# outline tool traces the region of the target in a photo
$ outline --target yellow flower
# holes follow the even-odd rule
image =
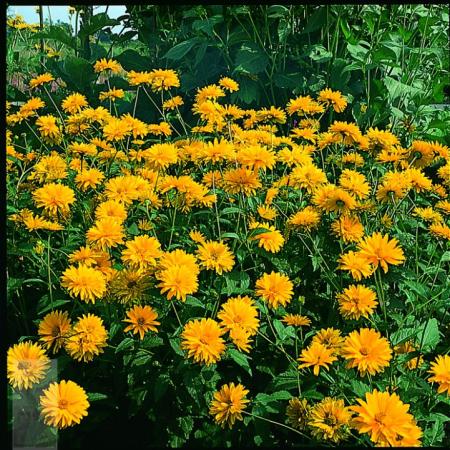
[[[96,61],[94,65],[94,71],[97,73],[102,72],[108,70],[115,74],[120,72],[122,69],[121,65],[116,61],[111,59],[102,58],[102,59]]]
[[[259,215],[264,219],[269,220],[274,220],[277,216],[278,215],[276,209],[273,208],[269,206],[264,205],[260,205],[257,210]]]
[[[54,77],[49,73],[45,73],[40,75],[35,78],[31,79],[29,84],[31,89],[35,88],[49,82],[54,81]]]
[[[298,397],[294,397],[289,400],[289,404],[286,409],[286,413],[288,422],[292,427],[297,429],[302,430],[306,429],[311,407],[308,403],[306,399],[299,399]]]
[[[371,263],[367,261],[368,260],[359,253],[361,252],[355,252],[351,250],[350,251],[340,256],[338,269],[343,270],[348,270],[356,281],[361,281],[362,277],[366,278],[373,274],[374,269]]]
[[[315,228],[317,228],[320,223],[321,218],[320,211],[315,208],[311,206],[307,206],[299,211],[289,218],[287,223],[294,228],[300,230],[304,229],[310,231]]]
[[[40,337],[40,340],[45,348],[49,349],[53,347],[53,353],[55,353],[62,347],[70,329],[71,323],[67,311],[64,312],[56,310],[58,311],[53,311],[45,316],[39,323],[38,333]]]
[[[334,234],[344,241],[344,243],[357,242],[363,237],[364,233],[364,227],[357,216],[343,215],[332,223],[331,227]]]
[[[43,416],[45,424],[62,429],[80,423],[83,417],[88,416],[87,409],[90,407],[85,390],[74,382],[62,380],[60,383],[54,382],[50,384],[48,388],[43,390],[43,394],[40,396],[41,414]]]
[[[225,343],[222,337],[225,331],[219,325],[216,321],[210,318],[205,318],[201,319],[193,320],[185,324],[182,334],[181,348],[188,350],[188,357],[192,357],[195,362],[202,363],[209,365],[217,362],[221,357],[226,348]]]
[[[311,429],[313,436],[321,440],[330,441],[336,444],[345,439],[350,435],[350,422],[352,414],[350,408],[345,406],[343,400],[334,398],[326,397],[320,402],[314,405],[310,410],[308,424]]]
[[[285,275],[272,271],[270,275],[266,273],[256,281],[256,287],[255,291],[256,295],[260,297],[268,303],[271,308],[276,308],[280,305],[285,306],[291,301],[293,294],[293,284],[286,275]]]
[[[79,297],[82,301],[95,303],[96,299],[102,298],[106,292],[106,282],[104,276],[99,270],[81,264],[77,267],[72,266],[64,271],[61,277],[61,285],[66,288],[67,288],[71,296]]]
[[[178,159],[178,155],[176,147],[172,144],[168,143],[161,144],[153,144],[149,149],[144,150],[145,154],[145,159],[148,163],[150,168],[154,170],[161,170],[165,169],[171,165],[177,163]]]
[[[135,301],[143,301],[144,293],[150,286],[150,281],[148,276],[143,270],[123,269],[114,272],[110,280],[110,295],[113,299],[122,303],[127,303]]]
[[[253,145],[251,146],[247,146],[238,151],[236,158],[239,163],[243,166],[247,167],[256,171],[260,169],[264,171],[267,169],[272,169],[274,166],[276,161],[274,152],[259,145]]]
[[[283,317],[282,321],[291,326],[308,326],[311,324],[311,320],[308,317],[296,314],[287,314]]]
[[[337,295],[338,302],[340,307],[339,310],[342,315],[345,318],[358,320],[361,316],[366,318],[373,313],[378,303],[376,300],[376,295],[373,290],[362,285],[351,285],[341,293]]]
[[[350,145],[359,144],[363,141],[363,137],[359,128],[356,124],[344,122],[336,121],[329,127],[329,131],[334,137],[337,141],[346,145]]]
[[[396,393],[392,394],[388,392],[380,392],[376,389],[372,392],[367,392],[365,396],[365,400],[357,399],[359,406],[351,406],[350,409],[358,414],[352,421],[352,426],[356,428],[360,434],[364,433],[368,433],[372,442],[380,446],[396,446],[400,437],[407,438],[411,435],[412,428],[415,423],[413,416],[407,412],[409,408],[409,404],[404,404]],[[415,433],[418,439],[421,433]]]
[[[311,344],[308,348],[304,349],[298,359],[302,364],[299,365],[299,369],[313,366],[313,372],[315,376],[319,376],[320,368],[323,367],[327,370],[329,369],[329,364],[332,364],[338,358],[333,355],[333,351],[330,349],[319,343],[316,342]]]
[[[332,184],[327,184],[316,189],[313,196],[312,201],[315,205],[327,212],[347,213],[356,208],[357,204],[354,197],[343,189]]]
[[[406,341],[401,344],[394,347],[395,354],[400,355],[404,355],[412,352],[416,352],[417,348],[412,341]],[[408,360],[404,365],[407,369],[414,370],[422,365],[424,361],[422,355],[418,356]]]
[[[242,297],[239,296],[230,298],[222,305],[217,317],[220,321],[220,325],[230,332],[235,328],[241,328],[249,332],[250,337],[251,336],[256,334],[259,326],[258,312],[253,301],[250,297],[246,296]]]
[[[344,111],[347,106],[347,102],[345,98],[340,91],[332,91],[331,89],[327,88],[319,92],[318,101],[323,103],[326,105],[330,105],[333,107],[334,111],[339,113]]]
[[[231,429],[236,420],[242,420],[242,413],[249,401],[246,397],[249,391],[245,389],[243,385],[239,384],[235,385],[232,381],[232,383],[223,385],[219,391],[214,393],[214,399],[211,401],[209,413],[214,416],[215,422],[223,428],[227,425]]]
[[[14,345],[8,349],[7,358],[7,376],[10,384],[15,388],[20,390],[25,389],[29,389],[35,384],[43,380],[50,365],[50,359],[45,355],[45,351],[38,344],[26,341]]]
[[[36,120],[36,125],[42,137],[45,142],[53,144],[53,143],[58,144],[61,140],[61,131],[56,122],[56,117],[49,115],[41,116]]]
[[[368,373],[372,375],[383,371],[385,367],[389,366],[389,362],[392,357],[392,351],[386,338],[382,337],[380,333],[374,330],[367,328],[362,328],[358,331],[354,331],[349,334],[345,340],[344,345],[341,351],[341,355],[349,361],[346,367],[351,368],[356,367],[363,377]]]
[[[249,225],[250,230],[264,229],[268,231],[258,231],[256,235],[250,232],[251,240],[258,240],[258,246],[264,248],[264,250],[274,253],[279,252],[284,244],[285,241],[280,231],[273,226],[267,223],[254,222]]]
[[[348,169],[344,169],[339,179],[339,183],[342,188],[351,194],[355,197],[360,200],[364,199],[368,197],[370,193],[370,187],[369,182],[368,184],[364,175],[354,170]]]
[[[85,191],[89,188],[95,188],[105,177],[103,173],[99,170],[95,168],[88,169],[84,169],[77,174],[75,178],[75,182],[77,186],[80,190]]]
[[[224,189],[227,193],[232,194],[242,193],[247,196],[254,195],[257,189],[261,187],[261,184],[258,178],[258,174],[253,171],[245,168],[239,168],[235,169],[231,169],[225,172],[223,177],[224,185]]]
[[[387,234],[383,236],[379,233],[375,232],[371,236],[367,237],[358,244],[359,255],[372,265],[375,270],[380,265],[386,274],[388,270],[388,264],[399,265],[405,261],[403,250],[399,247],[397,247],[398,241],[394,238],[390,240]]]
[[[438,393],[443,393],[447,392],[448,397],[450,394],[450,355],[438,355],[435,360],[431,362],[431,367],[429,371],[433,376],[428,378],[428,382],[432,383],[435,382],[439,384]]]
[[[114,102],[116,99],[120,99],[124,97],[124,93],[123,89],[119,89],[113,88],[107,91],[101,92],[100,92],[99,96],[99,100],[102,101],[109,99]]]
[[[159,332],[156,326],[161,324],[155,320],[159,317],[157,313],[152,307],[147,305],[141,306],[136,305],[131,309],[127,311],[127,319],[122,320],[131,324],[125,328],[123,332],[131,331],[135,334],[139,333],[140,339],[142,340],[146,332],[150,330],[150,331]]]
[[[161,281],[157,286],[157,287],[161,289],[161,294],[166,294],[168,300],[174,297],[179,300],[185,301],[187,296],[195,293],[198,289],[198,283],[197,274],[192,272],[188,266],[184,265],[174,265],[157,273],[156,278]]]
[[[272,106],[269,108],[263,108],[256,112],[256,117],[258,122],[275,122],[283,125],[286,121],[286,115],[282,109]]]
[[[232,79],[228,77],[222,77],[219,81],[219,85],[230,92],[235,92],[239,90],[239,84],[235,81]]]
[[[199,245],[197,252],[200,265],[204,267],[208,270],[213,270],[220,275],[224,272],[228,272],[232,270],[235,262],[234,257],[227,244],[221,242],[207,241]]]
[[[105,219],[122,223],[126,220],[127,216],[127,211],[123,203],[116,200],[109,200],[99,204],[95,211],[95,219],[98,221]]]
[[[324,112],[324,107],[315,101],[309,96],[300,96],[294,99],[291,99],[288,103],[286,109],[289,115],[296,113],[300,116],[307,115],[313,115]]]
[[[339,354],[344,343],[344,339],[341,335],[340,330],[332,328],[325,328],[327,329],[322,329],[317,332],[312,339],[311,344],[316,343],[320,343],[333,352],[333,354]]]
[[[64,214],[70,212],[70,207],[75,201],[74,191],[70,188],[64,185],[56,183],[49,183],[33,192],[33,195],[36,205],[43,208],[51,214],[57,214],[58,211]]]
[[[65,160],[54,151],[49,155],[43,156],[34,166],[32,173],[32,177],[40,182],[46,182],[63,179],[67,178],[67,165]]]
[[[150,73],[149,77],[152,90],[156,91],[167,90],[172,87],[180,87],[180,82],[177,74],[174,70],[168,69],[169,70],[157,69],[153,69]]]
[[[80,112],[82,108],[88,106],[87,100],[85,96],[79,93],[75,93],[68,96],[63,100],[61,105],[63,110],[67,113],[72,114]]]
[[[94,225],[86,233],[88,243],[93,244],[106,251],[108,248],[115,247],[120,244],[123,244],[124,232],[123,227],[121,223],[107,218],[103,218],[96,221]]]
[[[443,239],[450,240],[450,227],[443,223],[433,223],[428,228],[430,232],[434,235]]]
[[[70,356],[78,361],[88,362],[93,360],[93,358],[103,352],[103,348],[107,346],[108,333],[104,326],[101,318],[92,314],[83,315],[78,320],[73,327],[69,337],[65,340],[65,347]]]
[[[165,101],[163,104],[163,109],[167,110],[171,110],[176,109],[184,104],[183,99],[179,96],[175,96],[170,99]]]
[[[157,260],[161,255],[162,253],[160,249],[161,245],[155,237],[150,237],[145,235],[143,236],[137,236],[131,241],[126,242],[126,248],[122,252],[122,259],[124,263],[128,264],[132,267],[144,269],[157,265]]]

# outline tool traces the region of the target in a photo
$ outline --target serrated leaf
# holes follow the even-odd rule
[[[182,58],[198,43],[199,43],[200,39],[196,37],[180,43],[171,48],[163,57],[167,59],[178,60]]]
[[[252,371],[250,366],[249,363],[248,357],[242,353],[237,350],[233,349],[229,349],[228,352],[230,356],[235,362],[249,373],[249,375],[252,375]]]
[[[257,74],[263,71],[268,66],[269,60],[266,54],[262,48],[257,44],[253,42],[248,41],[248,42],[243,43],[241,47],[236,54],[235,64],[236,66],[235,71],[240,71],[247,72],[251,74]]]
[[[108,397],[107,395],[100,393],[92,393],[88,392],[87,394],[89,402],[97,401],[107,399]]]
[[[126,337],[120,342],[116,348],[115,352],[116,354],[134,346],[134,339],[130,338],[131,337]]]

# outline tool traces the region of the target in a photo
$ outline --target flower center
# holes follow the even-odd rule
[[[145,323],[145,319],[141,317],[139,318],[138,318],[137,322],[138,326],[143,326]]]
[[[30,368],[31,367],[31,363],[28,361],[19,361],[18,365],[18,369],[21,370],[26,370]]]
[[[68,405],[68,401],[65,399],[60,399],[58,403],[58,407],[61,409],[66,409]]]
[[[366,356],[369,354],[369,350],[367,348],[363,347],[360,350],[361,355]]]
[[[58,337],[60,333],[59,328],[60,327],[56,326],[52,328],[52,332],[51,333],[52,337]]]

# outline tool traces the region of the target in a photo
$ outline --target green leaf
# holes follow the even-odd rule
[[[47,30],[45,31],[34,33],[32,34],[31,39],[45,39],[54,40],[59,42],[73,49],[76,49],[76,39],[69,34],[63,27],[59,26],[48,26]]]
[[[285,16],[289,14],[289,10],[286,6],[282,5],[272,5],[267,9],[266,13],[269,18],[280,18]]]
[[[100,393],[94,393],[88,392],[87,394],[89,402],[97,401],[107,399],[108,397],[107,395]]]
[[[66,56],[63,63],[63,69],[66,75],[64,81],[69,85],[74,86],[77,90],[81,90],[83,91],[88,89],[91,83],[96,77],[93,71],[93,67],[91,63],[87,60],[83,58],[74,56]]]
[[[264,405],[271,402],[284,400],[288,400],[292,398],[292,394],[287,391],[281,391],[275,392],[271,394],[261,393],[260,393],[255,397],[255,401],[260,403]]]
[[[370,391],[370,386],[369,386],[361,381],[357,380],[351,380],[351,386],[352,390],[358,397],[363,398],[364,398],[365,394]]]
[[[237,51],[235,61],[236,66],[234,70],[238,72],[240,71],[255,74],[262,72],[267,66],[269,62],[269,59],[264,51],[260,46],[253,42],[248,41],[243,43],[240,49]]]
[[[83,38],[94,34],[99,31],[105,27],[118,25],[121,23],[117,19],[113,19],[109,18],[105,12],[93,15],[90,19],[86,24],[83,23],[80,28],[78,36],[83,39]]]
[[[134,339],[127,337],[120,342],[116,348],[115,352],[116,354],[118,353],[126,350],[133,347],[135,342]]]
[[[181,42],[170,49],[163,57],[167,59],[178,60],[184,57],[196,44],[200,42],[200,39],[197,37]]]
[[[424,325],[419,328],[418,338],[422,343],[422,349],[426,351],[431,351],[435,349],[440,340],[440,335],[438,323],[437,319],[432,318]]]
[[[249,364],[249,360],[247,356],[237,350],[233,349],[229,349],[228,352],[230,356],[233,360],[235,362],[249,373],[250,376],[252,376],[252,372],[251,368]]]
[[[128,49],[123,52],[114,58],[121,64],[124,69],[128,71],[132,70],[139,71],[145,71],[149,70],[152,66],[152,61],[148,58],[139,54],[138,52],[134,50]]]
[[[389,76],[385,76],[383,79],[384,84],[388,92],[389,96],[392,101],[400,97],[403,97],[405,94],[413,97],[420,94],[421,90],[412,86],[407,85]]]
[[[50,311],[70,302],[72,301],[67,299],[66,299],[63,299],[59,300],[55,300],[51,303],[47,304],[47,306],[42,305],[38,311],[38,315],[42,315]],[[49,298],[47,302],[50,302]],[[39,305],[41,302],[40,300]]]
[[[183,357],[185,356],[183,351],[180,346],[180,339],[178,338],[173,338],[168,340],[172,348],[178,355]]]

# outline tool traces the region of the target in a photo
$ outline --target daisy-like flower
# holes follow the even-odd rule
[[[83,301],[95,303],[96,299],[102,298],[106,292],[106,283],[104,275],[97,269],[81,264],[77,267],[71,266],[62,273],[61,280],[61,286],[67,288],[71,296],[78,297]]]
[[[161,257],[159,263],[160,268],[163,270],[177,265],[184,266],[189,269],[189,271],[197,276],[200,272],[200,268],[197,264],[196,258],[194,255],[186,253],[185,250],[177,249],[171,252],[165,252]]]
[[[115,247],[120,244],[123,244],[124,230],[121,223],[110,219],[105,218],[97,220],[93,226],[86,233],[88,243],[95,245],[103,250],[107,250],[108,248]]]
[[[250,349],[250,344],[252,341],[250,338],[251,334],[250,331],[240,326],[236,326],[229,331],[229,337],[239,350],[244,352],[249,353]]]
[[[170,69],[165,70],[163,69],[153,69],[150,73],[150,83],[153,91],[167,90],[173,87],[180,87],[180,82],[177,74],[174,70]]]
[[[127,210],[123,203],[116,200],[109,200],[99,204],[95,211],[95,218],[97,221],[104,220],[114,221],[119,223],[123,223],[127,217]]]
[[[362,285],[352,285],[336,296],[339,303],[339,310],[343,317],[345,318],[358,320],[361,316],[366,318],[373,313],[378,303],[376,300],[376,294],[373,290]]]
[[[310,231],[317,227],[320,223],[321,218],[321,214],[319,210],[311,206],[307,206],[299,211],[289,218],[288,223],[291,226],[296,229]]]
[[[82,108],[88,106],[88,102],[85,96],[79,93],[73,93],[65,98],[62,102],[61,107],[66,113],[73,114],[80,112]]]
[[[54,81],[54,77],[49,73],[44,73],[30,80],[29,84],[31,89],[35,88],[44,84],[47,83]]]
[[[346,213],[356,208],[357,205],[355,197],[343,189],[332,184],[328,184],[317,188],[314,193],[312,200],[313,204],[327,212]]]
[[[334,398],[326,397],[320,402],[314,405],[310,410],[308,424],[311,429],[312,435],[320,440],[329,441],[337,444],[348,437],[350,433],[350,422],[352,414],[350,408],[345,406],[343,400]]]
[[[159,317],[157,313],[152,307],[147,305],[141,306],[136,305],[131,309],[127,311],[127,319],[122,320],[131,324],[125,328],[123,332],[131,331],[135,334],[139,333],[140,339],[142,340],[146,332],[151,331],[158,332],[157,326],[161,323],[155,320]]]
[[[144,235],[145,236],[137,236],[131,241],[126,242],[126,247],[122,252],[122,259],[125,263],[130,265],[131,267],[145,269],[149,267],[154,267],[157,263],[157,259],[161,256],[162,252],[160,249],[161,245],[156,238]]]
[[[232,194],[237,194],[242,192],[244,195],[249,196],[254,195],[257,189],[258,189],[262,186],[260,181],[259,181],[257,173],[249,169],[245,168],[238,168],[236,169],[231,169],[224,173],[223,179],[224,185],[224,189],[227,193]]]
[[[86,393],[83,388],[74,382],[62,380],[60,383],[54,382],[50,384],[48,388],[43,390],[43,395],[40,396],[41,414],[43,417],[45,424],[62,429],[80,423],[83,418],[88,415],[87,410],[90,407]]]
[[[99,317],[92,314],[83,315],[74,325],[68,337],[65,342],[65,348],[71,357],[79,361],[89,362],[93,360],[93,358],[103,352],[103,348],[107,346],[108,333],[103,324],[103,320]]]
[[[46,355],[44,349],[38,344],[29,341],[25,341],[14,345],[8,349],[7,358],[7,376],[10,384],[16,389],[29,389],[35,384],[40,382],[45,376],[50,364],[50,360]]]
[[[298,359],[302,364],[299,365],[299,369],[312,366],[314,375],[319,376],[320,368],[323,367],[327,370],[329,370],[329,365],[336,361],[337,357],[333,355],[333,351],[322,344],[315,342],[310,345],[309,347],[304,349]]]
[[[219,391],[214,393],[214,399],[211,401],[209,413],[214,416],[214,421],[223,428],[227,425],[231,429],[236,420],[242,420],[242,413],[249,401],[246,397],[249,391],[245,389],[243,385],[239,384],[235,385],[232,381],[232,383],[223,385]]]
[[[295,188],[303,188],[307,190],[307,192],[312,193],[316,189],[327,182],[327,178],[325,173],[322,170],[312,163],[306,163],[294,168],[289,176],[290,184]]]
[[[307,399],[299,399],[298,397],[294,397],[288,401],[289,403],[286,409],[286,414],[288,423],[294,428],[300,430],[305,430],[309,419],[309,415],[311,410],[311,406],[308,403]]]
[[[105,177],[103,173],[99,170],[95,168],[91,168],[89,169],[84,169],[76,175],[75,180],[76,185],[80,190],[85,191],[90,188],[95,188]]]
[[[208,270],[213,270],[220,275],[224,272],[228,272],[232,270],[235,262],[234,257],[227,244],[221,242],[207,241],[199,245],[197,252],[200,265],[204,267]]]
[[[409,405],[402,402],[397,394],[386,392],[380,392],[376,389],[372,392],[367,392],[365,396],[365,400],[357,399],[358,405],[349,408],[358,415],[352,421],[352,426],[357,429],[360,434],[367,433],[373,443],[383,446],[396,446],[400,438],[408,438],[411,434],[415,422],[413,416],[408,413]]]
[[[142,301],[145,292],[151,285],[150,280],[147,274],[139,269],[122,269],[124,270],[115,271],[110,280],[109,286],[110,290],[110,295],[114,300],[124,304],[135,301]]]
[[[73,190],[67,186],[56,183],[49,183],[40,188],[36,189],[33,193],[33,197],[37,207],[42,207],[46,211],[54,215],[58,212],[65,214],[70,211],[70,207],[75,201],[75,195]]]
[[[450,355],[438,355],[435,360],[436,361],[431,362],[431,367],[428,372],[433,375],[428,378],[428,382],[432,383],[436,382],[439,386],[438,389],[438,393],[443,393],[447,392],[448,397],[450,394]]]
[[[264,275],[257,280],[255,290],[256,295],[260,297],[269,304],[269,306],[275,309],[280,305],[285,306],[291,301],[293,294],[293,284],[286,275],[285,275],[272,271],[271,274],[264,273]]]
[[[447,225],[443,223],[432,223],[428,228],[431,233],[436,236],[443,239],[450,240],[450,227]]]
[[[272,169],[274,167],[276,160],[274,152],[262,146],[258,145],[250,145],[252,146],[247,146],[238,151],[236,158],[239,163],[243,166],[257,171],[257,170],[261,169],[264,171]]]
[[[262,108],[256,113],[256,117],[258,122],[275,122],[283,125],[286,121],[286,115],[282,109],[272,106],[269,108]]]
[[[372,265],[375,270],[380,265],[386,274],[388,270],[388,264],[399,265],[405,261],[403,250],[397,246],[398,242],[395,238],[389,240],[389,236],[387,234],[383,236],[379,233],[375,232],[371,236],[367,237],[358,244],[359,255]]]
[[[263,219],[268,220],[274,220],[277,216],[278,215],[276,209],[266,205],[260,205],[257,209],[258,213]]]
[[[114,101],[117,99],[123,98],[125,94],[123,89],[119,89],[113,88],[107,91],[101,92],[100,92],[99,96],[99,100],[102,101],[109,99],[112,101]]]
[[[202,363],[206,365],[210,365],[219,361],[226,347],[222,336],[225,332],[216,321],[210,318],[204,318],[190,321],[185,325],[182,334],[182,338],[181,347],[188,351],[188,357],[193,358],[195,362]]]
[[[341,239],[345,243],[358,242],[364,235],[364,227],[357,216],[343,215],[332,223],[331,228],[334,234]]]
[[[111,59],[102,58],[102,59],[96,61],[94,65],[94,71],[97,73],[105,71],[109,71],[114,74],[115,74],[119,73],[122,69],[121,65],[116,61]]]
[[[151,169],[156,170],[163,170],[172,165],[177,163],[178,159],[178,153],[176,148],[173,144],[167,143],[163,143],[161,144],[155,144],[150,147],[144,151],[145,155],[145,159],[148,163]]]
[[[333,107],[334,111],[340,113],[344,111],[347,106],[347,102],[345,98],[340,91],[333,91],[328,88],[319,91],[318,101],[324,103],[325,105],[329,105]]]
[[[239,90],[239,84],[234,80],[228,77],[222,77],[219,81],[219,85],[230,92],[235,92]]]
[[[198,289],[198,284],[197,273],[193,273],[189,266],[185,265],[179,265],[175,264],[157,273],[156,278],[161,282],[156,286],[161,289],[161,294],[165,294],[168,300],[174,297],[179,300],[185,301],[187,295],[194,294]]]
[[[276,253],[280,251],[285,241],[280,231],[273,226],[267,223],[254,222],[249,225],[249,230],[258,229],[265,229],[269,231],[257,232],[259,233],[254,235],[249,239],[258,241],[258,246],[264,248],[264,250],[268,251],[272,253]]]
[[[367,328],[361,328],[350,333],[345,340],[341,353],[342,356],[349,361],[346,367],[351,368],[356,367],[360,374],[364,376],[368,373],[372,375],[383,371],[385,367],[389,366],[389,363],[392,357],[392,352],[388,340],[381,336],[380,332]]]
[[[341,335],[341,331],[339,329],[335,329],[331,327],[331,328],[322,329],[317,332],[313,337],[311,344],[315,343],[319,343],[323,345],[329,349],[332,350],[333,354],[339,354],[344,343],[344,339]]]
[[[297,327],[308,326],[311,324],[311,320],[306,316],[304,316],[297,314],[287,314],[283,317],[282,321],[286,323],[288,325]]]
[[[38,334],[44,348],[51,349],[53,346],[53,353],[55,353],[63,346],[65,338],[66,338],[71,327],[71,322],[67,311],[64,312],[56,310],[58,311],[53,311],[45,316],[39,324]]]
[[[341,270],[346,270],[350,272],[352,276],[356,281],[360,281],[363,277],[366,278],[372,275],[374,269],[371,263],[364,257],[358,252],[350,251],[340,256],[339,260],[339,264],[338,268]]]
[[[175,96],[170,99],[165,101],[163,104],[163,109],[166,110],[173,110],[183,105],[184,103],[183,99],[179,96]]]
[[[289,115],[292,115],[296,113],[300,116],[308,115],[312,115],[324,112],[324,108],[322,105],[315,101],[309,96],[300,96],[294,99],[292,99],[287,103],[286,109]]]
[[[47,143],[52,144],[59,144],[62,138],[62,134],[60,129],[57,123],[56,117],[52,115],[45,115],[39,117],[36,121],[36,125],[41,136],[43,140]]]
[[[344,122],[336,121],[329,127],[329,131],[337,140],[345,145],[353,145],[358,144],[362,141],[363,137],[359,128],[356,124]]]
[[[339,185],[345,190],[351,194],[357,199],[362,200],[368,197],[370,193],[370,186],[366,179],[364,175],[354,170],[348,169],[344,169],[339,179]]]
[[[229,331],[230,331],[237,327],[242,328],[245,330],[249,331],[250,335],[255,335],[259,326],[258,311],[253,300],[247,296],[242,297],[240,296],[230,298],[222,305],[217,317],[220,321],[220,325]]]

